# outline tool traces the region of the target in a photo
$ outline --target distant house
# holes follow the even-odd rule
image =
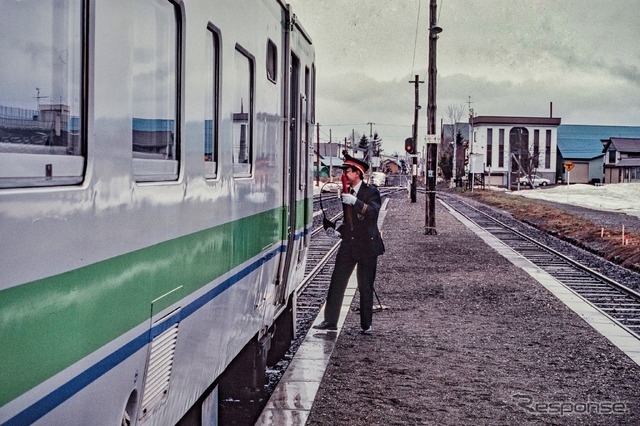
[[[384,159],[381,164],[381,170],[386,173],[391,173],[395,174],[400,172],[401,170],[401,166],[397,160],[393,159]]]
[[[556,167],[557,176],[566,182],[567,180],[571,183],[587,183],[602,182],[603,176],[604,153],[602,151],[602,137],[613,130],[608,126],[566,125],[559,125],[557,133],[557,149],[558,147]],[[567,176],[567,170],[562,166],[570,160],[574,167]]]
[[[602,141],[604,145],[603,151],[605,157],[604,168],[604,182],[609,183],[634,182],[640,182],[640,138],[616,138],[612,137]]]

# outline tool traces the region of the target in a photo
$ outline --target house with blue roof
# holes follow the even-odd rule
[[[560,125],[558,129],[557,144],[558,149],[557,172],[559,178],[566,182],[575,183],[618,182],[618,179],[612,180],[613,173],[605,180],[605,169],[606,160],[603,145],[612,138],[640,138],[640,127],[628,126],[577,125]],[[569,177],[563,166],[567,161],[571,161],[574,165]]]

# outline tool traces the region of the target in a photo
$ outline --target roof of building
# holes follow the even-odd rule
[[[547,117],[522,117],[500,116],[477,116],[473,118],[473,125],[490,125],[494,124],[501,125],[499,124],[508,125],[533,125],[556,126],[560,125],[561,121],[561,118]]]
[[[617,167],[640,167],[640,158],[625,158],[620,160],[614,165]]]
[[[604,150],[607,150],[610,145],[613,145],[616,151],[620,152],[629,153],[640,153],[640,138],[613,138],[613,137],[603,141],[605,144]]]
[[[559,152],[564,159],[587,160],[599,157],[603,155],[603,140],[613,137],[628,136],[635,136],[640,137],[640,127],[622,126],[571,125],[563,124],[558,127],[557,132],[557,143]]]

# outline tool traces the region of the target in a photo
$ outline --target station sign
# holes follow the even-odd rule
[[[440,142],[440,137],[439,135],[431,134],[427,134],[426,137],[426,143],[429,144],[439,144]]]

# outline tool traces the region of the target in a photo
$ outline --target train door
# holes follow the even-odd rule
[[[289,138],[288,151],[285,157],[287,162],[286,167],[287,172],[286,177],[287,194],[285,198],[289,200],[285,210],[287,214],[286,220],[287,232],[287,237],[286,241],[287,247],[284,264],[281,276],[281,284],[278,289],[277,303],[282,304],[286,303],[287,286],[291,268],[292,260],[295,250],[296,234],[297,200],[297,186],[298,182],[297,173],[298,144],[299,142],[297,129],[299,124],[299,76],[300,62],[296,55],[291,52],[289,68],[290,72],[289,78],[288,97],[289,102],[288,109],[289,124],[288,133]]]
[[[309,237],[306,231],[306,224],[310,211],[311,206],[308,201],[308,192],[310,189],[308,184],[309,150],[310,142],[309,137],[310,127],[309,102],[310,98],[309,94],[310,88],[310,75],[309,68],[305,66],[304,85],[304,93],[300,94],[300,124],[299,129],[300,133],[298,178],[299,182],[299,186],[303,202],[301,207],[303,212],[298,216],[301,220],[301,224],[304,229],[301,243],[298,246],[298,257],[297,261],[299,265],[304,259],[309,240]]]

